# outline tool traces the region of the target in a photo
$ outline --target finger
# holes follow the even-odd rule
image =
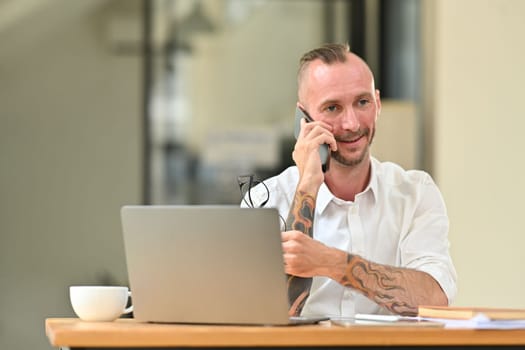
[[[317,121],[309,124],[315,127],[319,127],[331,133],[333,132],[333,126],[323,121]]]
[[[282,250],[284,254],[289,254],[289,258],[296,257],[298,253],[299,254],[300,254],[304,252],[304,248],[302,244],[301,244],[296,240],[289,240],[291,241],[283,242],[282,245]]]
[[[305,128],[305,136],[309,137],[308,138],[308,139],[312,139],[318,136],[318,135],[325,134],[331,136],[332,134],[332,127],[325,123],[318,122],[314,123],[309,123]]]
[[[322,134],[320,135],[319,135],[315,138],[313,140],[314,143],[320,146],[320,145],[325,144],[329,145],[330,150],[332,151],[336,151],[337,149],[337,144],[332,134]]]
[[[313,136],[315,136],[321,133],[327,132],[328,134],[332,134],[333,128],[331,125],[327,123],[322,121],[319,121],[307,122],[303,117],[300,122],[301,122],[301,126],[300,137]]]
[[[283,255],[284,264],[285,268],[285,271],[290,272],[295,272],[295,265],[297,261],[297,257],[293,254],[286,253],[284,254]]]
[[[303,118],[301,118],[300,123],[300,130],[298,138],[301,138],[308,134],[311,127],[308,126],[309,123]]]
[[[282,242],[282,249],[284,254],[291,253],[297,251],[297,243],[293,240],[288,240],[290,241]]]
[[[293,231],[284,231],[282,232],[281,233],[281,240],[282,242],[286,242],[290,240],[291,238],[291,232]]]
[[[288,230],[290,231],[285,231],[281,232],[281,239],[283,242],[293,240],[302,237],[300,236],[304,234],[300,231],[294,230]]]
[[[329,145],[330,149],[333,151],[337,151],[337,144],[330,127],[330,130],[323,126],[317,125],[312,128],[305,139],[310,141],[312,145],[313,144],[320,145],[325,144]]]

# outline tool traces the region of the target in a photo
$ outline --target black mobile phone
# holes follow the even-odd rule
[[[294,137],[297,139],[300,132],[300,120],[304,118],[308,122],[312,122],[313,120],[308,114],[307,112],[296,106],[295,117]],[[321,160],[323,173],[327,171],[329,167],[329,148],[328,144],[322,144],[319,148],[319,152]]]

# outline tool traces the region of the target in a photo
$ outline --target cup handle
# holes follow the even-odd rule
[[[123,311],[123,314],[127,314],[133,311],[133,305],[131,305]],[[128,291],[128,298],[131,297],[131,291]]]

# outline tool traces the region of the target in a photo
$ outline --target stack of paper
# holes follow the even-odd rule
[[[425,319],[443,323],[446,328],[488,329],[525,329],[525,309],[492,308],[484,307],[449,307],[427,306],[419,306],[418,315],[421,319]]]

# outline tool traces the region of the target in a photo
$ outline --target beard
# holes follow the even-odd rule
[[[367,129],[360,131],[356,133],[351,133],[335,137],[336,141],[346,141],[354,139],[358,137],[365,137],[369,139],[369,141],[365,148],[358,154],[352,157],[347,157],[342,154],[338,151],[331,152],[331,157],[339,163],[345,166],[352,167],[356,166],[362,163],[365,159],[370,153],[370,147],[374,138],[375,134],[375,128],[371,130],[372,129],[367,128]]]

